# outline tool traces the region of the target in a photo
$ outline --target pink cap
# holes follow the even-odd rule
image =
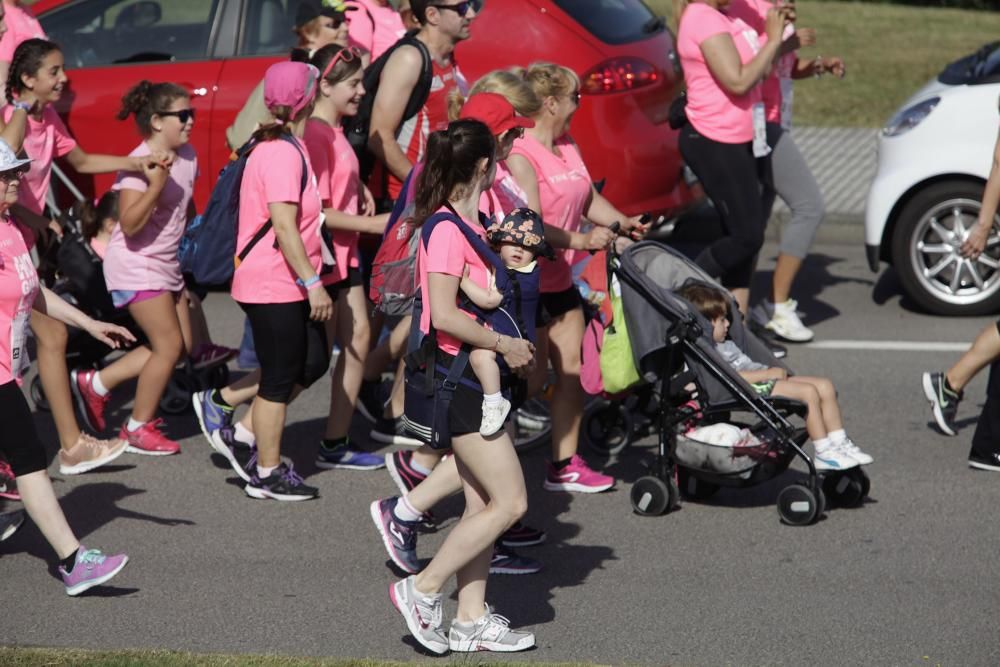
[[[264,98],[266,106],[270,109],[276,106],[287,106],[291,108],[293,118],[312,101],[315,95],[317,81],[320,74],[317,68],[310,64],[299,62],[283,61],[272,65],[267,69],[264,80]]]

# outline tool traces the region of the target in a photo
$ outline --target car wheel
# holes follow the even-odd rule
[[[960,252],[960,247],[977,221],[981,206],[982,186],[967,182],[944,182],[928,187],[908,202],[902,211],[892,239],[892,258],[905,292],[924,309],[940,315],[981,315],[996,312],[1000,307],[1000,225],[996,222],[984,253],[975,260],[965,259]]]

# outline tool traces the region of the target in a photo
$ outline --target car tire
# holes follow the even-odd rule
[[[892,260],[904,290],[921,308],[938,315],[963,316],[991,314],[1000,310],[1000,244],[989,247],[976,262],[963,262],[958,250],[964,237],[955,231],[959,224],[966,230],[975,224],[980,209],[983,186],[967,181],[949,181],[935,184],[922,190],[907,203],[901,212],[891,240]],[[987,262],[996,264],[997,268],[988,267]],[[995,222],[994,235],[1000,231]]]

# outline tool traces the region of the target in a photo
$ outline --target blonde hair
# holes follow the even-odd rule
[[[481,77],[472,87],[469,92],[470,97],[478,93],[495,93],[504,97],[514,108],[520,116],[531,117],[538,113],[542,105],[541,101],[536,95],[532,87],[516,73],[506,70],[494,70]],[[451,121],[457,120],[466,100],[459,91],[453,90],[448,99],[448,116]]]
[[[543,102],[544,98],[564,96],[580,88],[580,79],[574,71],[564,66],[545,62],[536,62],[525,68],[515,68],[511,71],[519,76],[530,85],[538,99]]]

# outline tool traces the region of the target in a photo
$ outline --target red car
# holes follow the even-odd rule
[[[125,154],[139,142],[132,123],[114,120],[122,93],[141,79],[174,81],[188,88],[199,115],[192,138],[205,177],[199,180],[195,195],[197,205],[203,209],[215,178],[230,154],[223,134],[268,65],[286,56],[293,42],[292,21],[299,0],[39,0],[33,8],[48,36],[62,47],[71,84],[57,108],[82,146],[90,152]],[[573,133],[595,180],[607,179],[604,193],[628,214],[648,211],[667,213],[686,207],[693,198],[684,183],[675,132],[667,126],[667,111],[678,81],[673,56],[673,38],[660,19],[638,0],[489,0],[472,27],[473,37],[459,47],[457,58],[470,83],[489,70],[545,60],[567,65],[581,75],[583,100],[573,122]],[[112,176],[78,177],[73,179],[88,194],[108,188]]]

